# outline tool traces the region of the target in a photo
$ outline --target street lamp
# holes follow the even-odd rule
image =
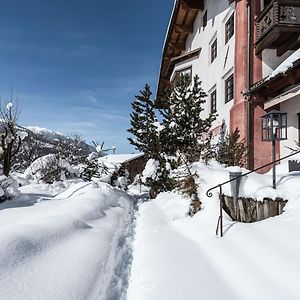
[[[276,189],[276,166],[274,161],[276,160],[275,146],[275,142],[277,141],[286,140],[287,138],[287,113],[283,113],[279,111],[275,110],[273,110],[261,117],[262,119],[262,141],[272,142],[272,150],[273,172],[273,188]]]

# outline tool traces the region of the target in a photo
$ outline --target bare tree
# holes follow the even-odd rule
[[[13,100],[11,94],[11,99],[7,101],[6,105],[0,105],[0,114],[1,118],[0,125],[1,131],[0,140],[0,144],[1,150],[0,159],[3,163],[3,175],[9,176],[11,169],[12,163],[14,159],[20,148],[22,141],[22,136],[18,130],[17,123],[18,117],[19,119],[20,112],[18,108],[17,102]]]

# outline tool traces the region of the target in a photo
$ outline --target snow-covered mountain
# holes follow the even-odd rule
[[[33,126],[19,126],[18,131],[22,132],[26,132],[27,136],[23,139],[20,150],[17,154],[13,163],[13,170],[23,171],[35,160],[40,157],[50,154],[59,154],[63,158],[71,158],[70,163],[79,163],[80,161],[76,162],[76,159],[80,160],[88,156],[91,152],[95,151],[95,147],[86,143],[80,136],[73,135],[69,137],[57,132],[44,128]]]

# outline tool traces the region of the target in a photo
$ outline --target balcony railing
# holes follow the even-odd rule
[[[287,41],[290,40],[291,36],[300,35],[300,0],[273,0],[261,13],[257,18],[255,22],[256,32],[256,54],[258,54],[263,50],[267,48],[276,49],[282,46],[286,42],[287,49],[283,48],[282,51],[293,50],[296,46],[291,42],[289,46]]]

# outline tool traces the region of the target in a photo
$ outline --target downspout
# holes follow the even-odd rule
[[[251,60],[252,52],[252,36],[251,32],[252,26],[252,16],[251,1],[247,0],[247,9],[248,25],[247,36],[248,40],[247,47],[247,91],[249,91],[252,80],[252,69],[251,64],[252,58]],[[247,103],[246,101],[247,109],[247,139],[246,137],[248,153],[247,154],[247,167],[250,171],[253,167],[253,164],[251,163],[252,155],[252,146],[251,137],[252,139],[251,130],[251,111],[252,97],[250,93],[247,93]]]

